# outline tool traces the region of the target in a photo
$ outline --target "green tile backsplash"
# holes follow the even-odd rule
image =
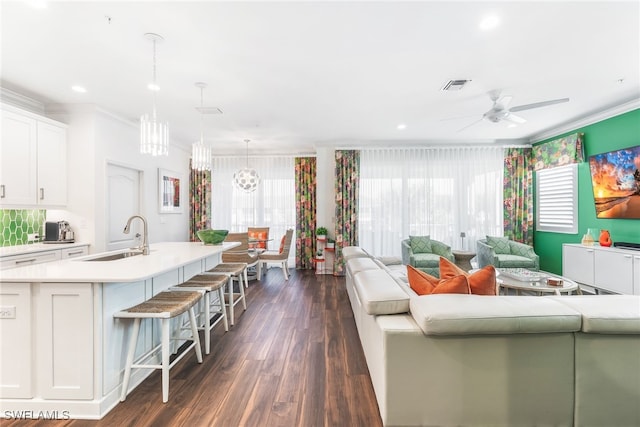
[[[20,210],[0,209],[0,227],[1,231],[0,238],[0,246],[10,246],[23,245],[28,243],[28,235],[36,233],[40,236],[40,241],[43,237],[44,231],[44,224],[46,216],[46,210]]]

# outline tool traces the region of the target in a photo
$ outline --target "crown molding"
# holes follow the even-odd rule
[[[548,129],[543,132],[531,136],[529,142],[532,144],[561,135],[586,126],[632,111],[636,109],[640,108],[640,98],[636,98],[621,104],[595,112],[585,117],[573,121],[567,122],[561,125]]]
[[[7,104],[41,115],[45,116],[45,108],[44,103],[11,90],[0,86],[0,101]]]

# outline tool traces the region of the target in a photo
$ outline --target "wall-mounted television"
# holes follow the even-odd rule
[[[636,146],[590,156],[589,161],[597,218],[615,218],[640,219],[640,146]]]

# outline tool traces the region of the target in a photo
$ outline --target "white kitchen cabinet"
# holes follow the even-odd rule
[[[70,248],[61,249],[60,251],[61,255],[60,257],[62,260],[67,259],[73,258],[81,256],[88,255],[88,245],[84,245],[86,246],[78,246]]]
[[[67,156],[66,125],[32,113],[9,106],[3,105],[1,112],[0,167],[0,207],[65,207],[67,200],[67,181],[66,162]]]
[[[563,244],[563,276],[582,284],[588,285],[598,289],[620,294],[640,294],[640,252],[632,250],[613,247],[591,246],[586,246],[579,244]]]
[[[0,269],[4,270],[5,269],[25,266],[60,260],[61,256],[60,250],[49,250],[51,251],[46,251],[34,253],[19,255],[3,257],[0,260]]]
[[[33,398],[32,381],[32,366],[30,362],[33,354],[31,333],[32,327],[31,296],[31,286],[27,283],[0,283],[0,310],[2,314],[0,321],[0,334],[3,343],[0,347],[0,359],[2,363],[0,367],[0,398]]]

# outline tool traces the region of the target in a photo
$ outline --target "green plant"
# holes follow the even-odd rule
[[[327,243],[335,243],[335,240],[333,238],[329,237],[327,239]]]
[[[327,228],[323,227],[318,227],[316,230],[316,235],[327,235]]]

